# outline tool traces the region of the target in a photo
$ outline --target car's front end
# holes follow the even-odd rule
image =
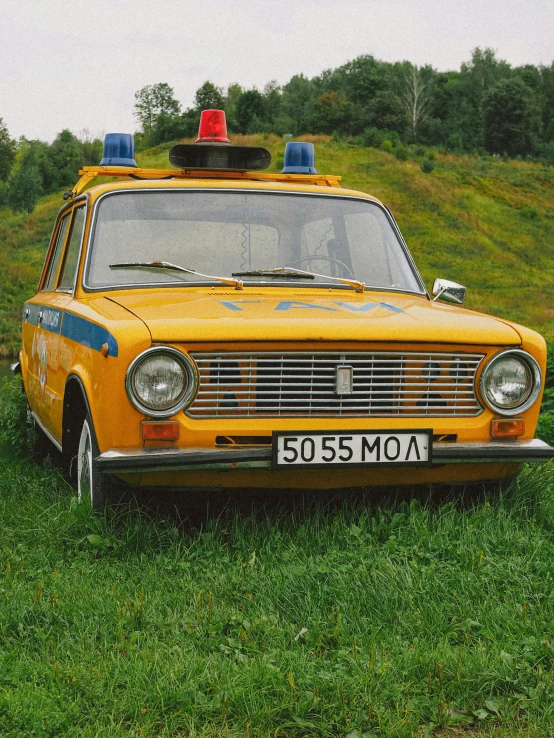
[[[108,443],[98,460],[104,470],[124,475],[129,483],[148,485],[231,487],[333,487],[466,481],[503,478],[514,474],[521,462],[547,458],[552,454],[546,445],[533,440],[539,410],[544,354],[540,341],[483,316],[470,316],[476,327],[488,324],[488,340],[478,344],[468,340],[471,327],[459,325],[460,342],[445,339],[424,340],[421,327],[409,325],[428,310],[425,334],[435,314],[461,320],[457,309],[431,304],[423,298],[353,295],[337,300],[322,292],[267,288],[255,303],[234,301],[235,295],[217,288],[209,293],[195,293],[203,319],[174,293],[158,299],[145,310],[138,309],[139,296],[134,294],[132,311],[142,314],[153,335],[153,344],[109,380],[115,385],[107,398],[126,390],[119,424],[110,423]],[[156,336],[155,320],[144,317],[147,312],[157,313],[161,325],[164,313],[188,312],[172,336],[166,329]],[[365,437],[381,437],[381,448],[351,461],[349,448],[359,447]],[[386,439],[422,434],[406,458],[406,448]],[[282,459],[275,458],[279,438],[290,439]],[[327,308],[307,326],[302,314]],[[240,306],[241,316],[228,317],[229,305]]]

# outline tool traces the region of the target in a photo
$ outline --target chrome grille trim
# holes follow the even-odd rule
[[[454,416],[473,417],[484,411],[475,394],[475,376],[485,355],[472,353],[374,351],[370,352],[333,352],[329,353],[301,352],[193,352],[189,355],[197,365],[199,384],[197,395],[186,413],[193,419],[295,416],[293,417],[395,417],[445,417]],[[335,367],[346,363],[353,367],[353,393],[339,395],[335,393]]]

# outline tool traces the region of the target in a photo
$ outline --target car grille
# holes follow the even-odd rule
[[[186,413],[193,418],[207,418],[305,416],[408,416],[412,417],[439,416],[475,416],[483,411],[474,392],[476,372],[485,355],[464,353],[394,352],[318,353],[299,352],[221,353],[194,353],[192,357],[198,366],[199,386],[196,398]],[[336,367],[352,366],[352,393],[339,395],[335,392]]]

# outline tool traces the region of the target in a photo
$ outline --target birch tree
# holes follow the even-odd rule
[[[404,103],[409,117],[412,136],[416,141],[421,124],[429,117],[430,111],[430,91],[429,87],[422,77],[421,71],[417,66],[413,65],[405,78],[405,88],[402,97]]]

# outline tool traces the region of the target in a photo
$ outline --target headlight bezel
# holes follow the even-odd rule
[[[495,413],[501,415],[508,417],[516,416],[527,410],[534,405],[540,394],[542,387],[542,372],[538,363],[532,355],[522,349],[506,349],[496,354],[487,362],[482,371],[479,382],[479,390],[481,398],[487,407]],[[509,357],[513,357],[523,361],[527,366],[530,371],[532,378],[532,384],[529,395],[523,402],[511,408],[504,407],[495,403],[488,395],[485,384],[486,379],[491,370],[497,362]]]
[[[132,405],[140,412],[150,417],[159,418],[165,418],[173,416],[192,403],[197,390],[198,381],[194,363],[186,354],[174,348],[165,346],[155,346],[147,349],[136,356],[128,367],[125,378],[125,386],[127,395]],[[168,408],[162,409],[154,409],[147,406],[135,393],[133,380],[135,372],[145,358],[149,358],[155,355],[169,355],[181,366],[187,385],[185,392],[178,402]]]

